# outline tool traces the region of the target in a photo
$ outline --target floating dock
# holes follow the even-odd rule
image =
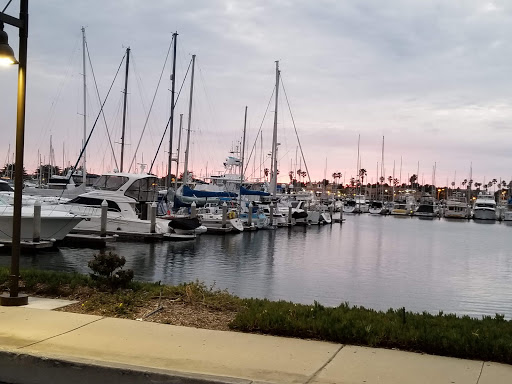
[[[59,242],[58,245],[75,247],[98,248],[104,248],[108,246],[108,244],[115,242],[117,237],[115,236],[108,236],[102,237],[98,235],[90,234],[68,234],[65,239]]]

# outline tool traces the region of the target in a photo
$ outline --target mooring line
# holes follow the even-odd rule
[[[337,355],[344,347],[346,345],[341,345],[337,351],[329,358],[327,362],[322,365],[314,374],[309,377],[309,379],[303,384],[308,384],[327,366]]]
[[[92,321],[75,328],[59,334],[51,336],[45,339],[34,342],[30,344],[19,347],[16,349],[21,349],[35,345],[60,336],[67,334],[79,329],[96,322],[105,319],[105,316],[100,318]]]

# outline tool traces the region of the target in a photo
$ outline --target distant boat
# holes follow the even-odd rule
[[[473,218],[477,220],[496,220],[497,218],[496,207],[496,203],[493,196],[488,193],[480,192],[475,201],[473,207]]]
[[[446,206],[444,210],[444,218],[452,218],[465,219],[469,218],[469,211],[467,202],[465,196],[459,195],[452,195],[446,202]]]

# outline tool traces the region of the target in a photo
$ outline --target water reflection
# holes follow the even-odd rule
[[[337,305],[342,302],[382,309],[405,306],[408,310],[436,312],[440,310],[473,315],[503,313],[512,316],[512,293],[511,289],[512,261],[508,251],[511,226],[460,220],[419,220],[411,217],[347,215],[344,225],[296,227],[223,236],[203,235],[193,242],[169,242],[152,244],[136,243],[115,243],[114,250],[127,259],[126,267],[134,270],[137,279],[172,284],[198,280],[224,288],[242,297],[262,297],[308,303],[316,300],[326,305]],[[22,256],[21,266],[88,273],[87,263],[97,250],[63,248],[58,251]],[[9,265],[10,255],[0,255],[0,264]]]

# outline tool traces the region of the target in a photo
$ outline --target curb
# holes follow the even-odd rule
[[[81,384],[98,383],[107,384],[111,383],[152,384],[257,384],[251,380],[227,377],[162,370],[131,366],[120,364],[95,361],[75,361],[62,358],[50,358],[29,354],[4,351],[0,351],[0,382],[11,384],[45,384],[50,382],[54,384]]]

